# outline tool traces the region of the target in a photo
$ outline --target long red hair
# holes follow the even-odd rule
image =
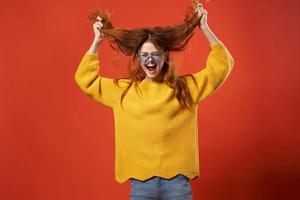
[[[193,102],[192,98],[187,86],[185,76],[191,76],[194,81],[195,80],[192,74],[178,75],[176,69],[169,56],[169,52],[182,51],[185,49],[189,41],[194,34],[197,26],[199,26],[201,18],[199,18],[197,12],[194,12],[195,6],[198,2],[197,0],[193,2],[193,6],[187,8],[189,9],[182,24],[172,26],[148,28],[139,28],[130,30],[114,28],[111,22],[111,13],[108,11],[104,11],[96,9],[93,9],[91,14],[87,17],[92,21],[95,22],[98,15],[102,18],[102,22],[104,26],[101,31],[108,40],[111,47],[116,51],[120,51],[126,55],[131,56],[131,60],[129,62],[129,76],[127,77],[130,81],[127,88],[123,91],[120,102],[122,103],[123,99],[132,85],[138,86],[138,82],[142,81],[147,76],[137,60],[137,54],[142,45],[147,41],[151,41],[157,48],[161,52],[167,52],[167,54],[161,73],[164,82],[170,86],[174,90],[173,94],[181,105],[189,109],[190,109]],[[117,78],[113,81],[118,84],[118,81],[124,78]]]

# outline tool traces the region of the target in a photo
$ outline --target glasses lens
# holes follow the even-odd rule
[[[159,63],[159,62],[161,58],[161,54],[157,52],[149,54],[147,53],[143,53],[139,55],[141,56],[139,56],[142,63],[147,64],[147,62],[149,62],[151,58],[154,63],[155,61],[155,64]]]

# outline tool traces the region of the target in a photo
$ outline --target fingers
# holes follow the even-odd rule
[[[197,13],[201,16],[203,13],[207,13],[208,12],[204,9],[202,4],[200,3],[199,3],[195,5],[195,12],[199,12]]]
[[[203,7],[203,4],[201,3],[197,3],[196,5],[196,9],[198,7]]]
[[[206,9],[204,9],[202,4],[197,4],[196,6],[196,10],[199,12],[202,12]]]
[[[199,17],[208,13],[207,10],[204,9],[201,3],[199,4],[197,4],[196,7],[195,12],[198,12],[198,15]]]
[[[104,25],[100,22],[97,22],[93,25],[96,27],[100,29],[102,29]]]
[[[102,18],[99,16],[97,16],[96,21],[102,21]]]
[[[193,6],[195,6],[195,10],[197,10],[204,7],[203,6],[201,3],[198,3]]]
[[[103,27],[104,26],[102,22],[101,23],[102,19],[100,16],[97,16],[96,21],[93,26],[98,29],[101,30]]]
[[[96,22],[93,26],[95,28],[99,30],[101,30],[103,28],[103,24],[100,22],[100,23]],[[101,23],[101,24],[100,24]]]
[[[93,25],[93,28],[95,36],[98,39],[96,40],[100,39],[102,42],[102,38],[106,36],[105,35],[102,31],[101,29],[105,26],[104,25],[102,22],[102,18],[99,16],[97,16]]]
[[[208,12],[204,9],[205,10],[201,11],[201,14],[208,14]]]

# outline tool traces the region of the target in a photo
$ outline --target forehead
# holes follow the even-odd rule
[[[140,51],[143,52],[151,52],[149,53],[153,52],[157,52],[158,50],[152,42],[148,41],[146,42],[141,46]]]

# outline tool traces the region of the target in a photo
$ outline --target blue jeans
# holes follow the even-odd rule
[[[192,192],[189,180],[189,178],[180,174],[170,179],[166,179],[161,177],[155,176],[151,178],[144,181],[136,180],[138,179],[131,178],[131,183],[130,200],[192,200]]]

